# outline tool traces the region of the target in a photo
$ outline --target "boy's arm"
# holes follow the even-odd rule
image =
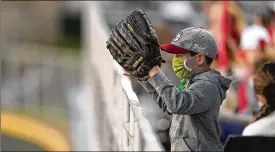
[[[153,99],[159,106],[163,111],[169,114],[171,114],[171,110],[167,109],[167,107],[164,101],[163,100],[158,94],[153,86],[147,81],[139,81],[138,79],[138,81],[143,87],[150,95],[151,97],[152,95]]]
[[[213,99],[220,98],[219,92],[218,88],[209,82],[205,81],[199,80],[193,83],[189,88],[182,91],[178,91],[175,85],[171,83],[171,82],[164,74],[161,70],[159,70],[151,76],[151,77],[148,81],[155,89],[158,94],[163,100],[163,101],[169,110],[174,114],[185,114],[190,115],[207,111],[212,105],[213,101]]]

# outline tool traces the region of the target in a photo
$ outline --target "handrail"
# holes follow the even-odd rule
[[[124,71],[113,59],[106,48],[106,40],[109,38],[107,24],[104,22],[103,17],[100,11],[100,2],[93,2],[95,1],[87,3],[84,15],[84,42],[84,46],[85,54],[84,58],[88,58],[88,62],[84,62],[92,68],[85,70],[93,70],[89,72],[86,71],[86,78],[90,76],[92,80],[93,86],[88,86],[92,89],[97,89],[93,94],[93,101],[90,98],[90,102],[100,102],[101,99],[105,106],[100,109],[99,103],[93,103],[93,105],[100,113],[96,119],[94,125],[100,125],[100,119],[105,124],[111,124],[108,126],[95,126],[101,137],[101,143],[105,145],[100,147],[101,149],[110,150],[113,145],[111,144],[115,144],[116,150],[133,151],[164,151],[163,147],[161,143],[145,115],[144,115],[142,106],[133,90],[130,79],[122,75]],[[99,92],[102,93],[99,100],[94,97],[99,95]],[[115,140],[107,141],[110,138],[115,138]],[[111,129],[104,129],[109,127]]]

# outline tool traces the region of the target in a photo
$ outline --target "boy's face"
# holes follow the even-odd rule
[[[182,54],[176,54],[175,57],[180,58],[182,59],[183,63],[183,65],[185,68],[186,69],[194,74],[203,72],[209,69],[210,65],[207,64],[206,57],[203,53],[199,53],[195,55],[194,56],[192,52],[191,54],[189,53],[186,53]],[[175,65],[175,66],[179,66],[177,65]],[[180,64],[182,64],[181,62]],[[174,68],[174,64],[173,66]]]
[[[175,56],[184,60],[185,60],[185,66],[189,68],[190,69],[195,70],[192,72],[201,72],[199,71],[204,70],[204,64],[206,64],[206,59],[204,55],[205,54],[199,53],[193,56],[189,53],[185,53],[183,54],[176,54]]]
[[[181,54],[176,54],[175,56],[183,59],[187,59],[187,58],[191,57],[190,53],[185,53]]]
[[[193,65],[191,65],[191,66],[195,65],[193,64],[201,66],[202,65],[206,62],[206,58],[205,58],[204,54],[200,53],[195,55],[196,56],[191,56],[191,54],[189,53],[185,53],[181,54],[176,54],[176,56],[181,58],[184,59],[188,59],[188,62]]]

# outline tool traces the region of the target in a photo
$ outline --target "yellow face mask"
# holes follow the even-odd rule
[[[174,55],[172,62],[173,69],[177,76],[180,80],[185,79],[187,79],[191,77],[192,76],[192,72],[187,70],[184,65],[184,58],[179,56]]]

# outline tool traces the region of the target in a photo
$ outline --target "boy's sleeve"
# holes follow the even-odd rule
[[[138,79],[138,81],[143,87],[150,95],[151,97],[152,95],[153,99],[159,106],[163,111],[169,114],[171,114],[171,110],[167,109],[167,107],[164,101],[163,100],[158,94],[153,86],[147,81],[139,81]]]
[[[164,103],[167,107],[173,114],[183,114],[190,115],[207,111],[212,105],[212,103],[216,100],[218,100],[215,98],[220,98],[218,87],[217,87],[209,82],[201,80],[194,82],[191,86],[186,89],[182,91],[178,91],[176,86],[166,77],[162,71],[160,71],[157,73],[151,78],[148,81],[155,89],[158,94],[163,100]]]

